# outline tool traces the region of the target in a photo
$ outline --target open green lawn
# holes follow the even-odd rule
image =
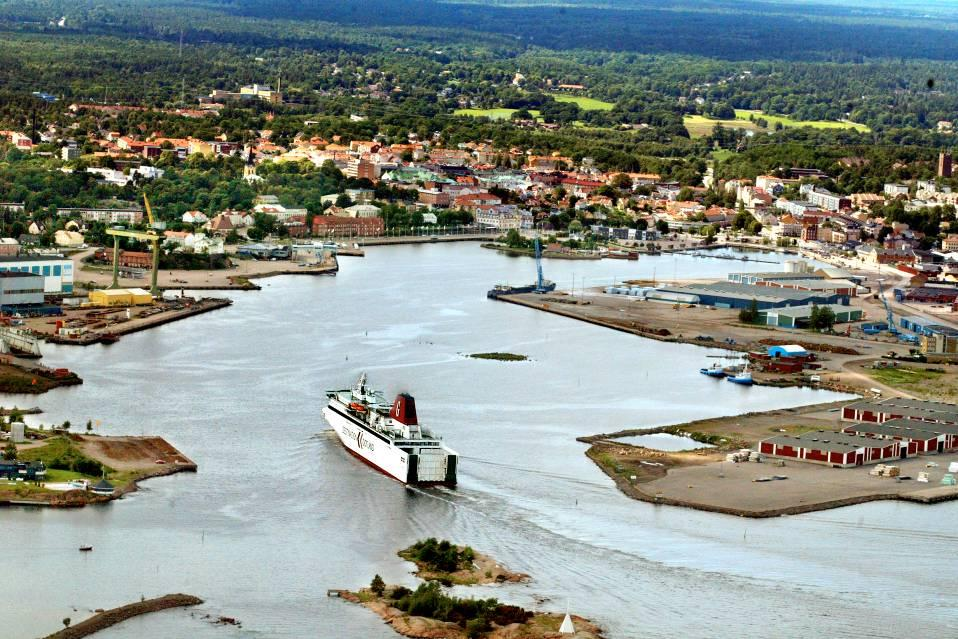
[[[583,111],[608,111],[613,109],[615,105],[612,103],[588,97],[565,95],[553,95],[556,102],[565,103],[576,103]]]
[[[871,369],[866,368],[865,372],[873,378],[889,386],[906,391],[922,398],[938,400],[953,401],[958,395],[958,374],[942,369],[930,369],[907,366],[900,366],[895,368]]]
[[[732,156],[736,155],[735,151],[728,149],[714,149],[711,154],[713,159],[718,162],[723,161],[727,159]]]
[[[735,128],[756,131],[764,131],[754,123],[737,119],[733,120],[718,120],[699,115],[687,115],[683,117],[683,122],[691,137],[703,137],[711,134],[713,128],[718,124],[728,128]]]
[[[759,110],[754,110],[736,109],[736,118],[747,121],[751,115],[757,119],[761,117],[770,123],[769,124],[773,129],[776,123],[780,123],[785,127],[808,127],[826,129],[853,129],[863,132],[869,132],[870,128],[865,125],[848,121],[808,121],[796,120],[786,116],[764,114]]]
[[[487,117],[492,119],[501,120],[510,119],[512,115],[518,109],[502,108],[483,109],[471,108],[466,109],[457,109],[452,113],[457,116],[480,117]],[[537,118],[539,117],[539,110],[530,110],[530,114]]]
[[[683,121],[691,137],[702,137],[710,134],[716,123],[728,128],[736,128],[755,131],[765,131],[774,129],[776,123],[781,123],[783,127],[809,127],[825,129],[853,129],[863,132],[870,131],[869,127],[862,124],[852,122],[826,121],[808,121],[796,120],[786,116],[772,115],[767,115],[757,110],[736,109],[736,120],[718,120],[699,115],[685,115]],[[770,129],[764,129],[748,119],[752,115],[756,120],[761,118],[767,121]]]
[[[98,481],[101,477],[95,476],[85,475],[81,473],[71,471],[56,469],[50,469],[48,468],[46,472],[46,481],[53,482],[67,482],[76,479],[85,479],[93,481]]]

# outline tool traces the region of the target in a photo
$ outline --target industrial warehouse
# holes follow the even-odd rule
[[[844,468],[876,463],[900,458],[901,441],[881,439],[838,432],[815,431],[795,436],[791,435],[782,435],[763,440],[759,446],[759,452],[766,456],[786,458]]]
[[[890,420],[905,419],[942,424],[958,424],[958,406],[941,402],[902,398],[890,398],[882,400],[864,400],[845,406],[842,410],[842,420],[847,421],[882,423]]]
[[[837,431],[816,430],[797,435],[779,435],[760,441],[758,451],[766,456],[804,461],[842,468],[872,464],[919,455],[945,453],[958,449],[958,406],[939,402],[901,398],[882,400],[863,400],[843,407],[841,414],[842,420],[856,422]]]
[[[753,284],[740,284],[729,282],[718,281],[712,283],[677,286],[662,286],[646,295],[646,299],[669,302],[698,304],[719,308],[738,309],[749,308],[754,302],[759,310],[796,306],[827,305],[849,305],[849,296],[830,291],[817,291],[776,288]]]

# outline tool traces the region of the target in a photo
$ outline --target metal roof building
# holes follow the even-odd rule
[[[816,304],[848,304],[848,297],[828,292],[806,291],[718,281],[713,283],[658,287],[657,291],[661,293],[696,296],[700,304],[720,308],[748,308],[754,299],[760,310],[765,309]]]
[[[813,305],[804,305],[773,309],[768,310],[760,314],[760,320],[767,325],[788,328],[798,328],[808,324],[812,313]],[[844,323],[862,320],[863,314],[862,309],[836,304],[823,304],[817,306],[830,308],[835,316],[835,323]]]
[[[902,452],[910,456],[919,454],[938,453],[952,450],[958,447],[958,425],[936,424],[904,419],[893,419],[880,424],[874,423],[860,423],[844,427],[843,432],[882,439],[894,439],[902,442]]]
[[[812,431],[795,436],[791,435],[780,435],[761,441],[759,445],[759,452],[769,456],[786,458],[838,467],[849,467],[875,463],[900,457],[901,441],[881,439],[839,432],[821,431]]]
[[[747,284],[755,284],[759,282],[774,281],[805,280],[825,280],[824,276],[805,272],[793,272],[777,271],[775,272],[748,272],[728,273],[727,278],[728,282],[732,283]]]
[[[954,425],[958,424],[958,406],[946,403],[904,398],[890,398],[882,400],[864,400],[847,405],[842,410],[842,419],[846,421],[880,423],[901,419],[922,421],[937,424],[945,424]]]

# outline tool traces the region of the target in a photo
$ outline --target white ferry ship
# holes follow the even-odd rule
[[[418,423],[414,397],[405,393],[399,394],[391,405],[381,392],[367,389],[365,372],[352,389],[326,391],[329,401],[323,412],[325,419],[333,428],[347,450],[378,470],[406,484],[439,484],[451,486],[456,485],[457,453],[444,445],[441,439],[422,428]]]

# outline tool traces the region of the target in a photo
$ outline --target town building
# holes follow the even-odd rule
[[[15,256],[19,254],[20,246],[18,240],[11,238],[0,238],[0,256]]]
[[[315,215],[312,222],[312,235],[317,236],[375,236],[382,235],[384,228],[384,220],[379,217],[344,217],[328,215]]]
[[[884,194],[893,198],[901,196],[907,197],[909,194],[909,189],[908,185],[896,183],[885,183],[883,189]]]
[[[830,211],[837,212],[844,208],[850,208],[852,202],[846,197],[835,194],[825,189],[809,184],[805,184],[800,187],[800,193],[805,197],[807,201],[822,209]]]
[[[108,224],[139,224],[143,219],[143,210],[136,208],[74,208],[67,207],[57,209],[57,215],[60,217],[78,217],[84,221],[101,222]]]
[[[10,272],[28,273],[43,276],[43,292],[48,295],[73,294],[74,276],[73,262],[69,259],[59,256],[24,255],[22,256],[0,256],[0,274]]]

